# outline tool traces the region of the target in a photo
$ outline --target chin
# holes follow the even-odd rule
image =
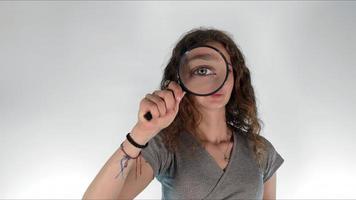
[[[196,101],[197,99],[198,104],[206,109],[220,109],[225,107],[229,100],[229,99],[225,94],[224,96],[215,98],[210,96],[201,97],[197,97]]]
[[[212,110],[225,108],[225,107],[227,103],[228,102],[222,101],[218,102],[205,102],[201,104],[205,109],[207,109]]]

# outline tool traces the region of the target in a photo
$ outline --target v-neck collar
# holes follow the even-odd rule
[[[195,136],[191,133],[187,131],[183,131],[182,139],[185,145],[192,145],[196,147],[195,151],[198,157],[198,162],[197,166],[202,168],[201,169],[203,173],[200,174],[207,176],[208,180],[206,183],[207,187],[202,194],[203,198],[198,199],[204,199],[208,198],[213,195],[215,191],[229,179],[231,174],[236,169],[234,169],[241,159],[241,155],[239,155],[242,149],[242,142],[241,140],[242,138],[238,130],[233,129],[234,142],[229,162],[226,166],[224,171],[206,149],[200,144]],[[188,151],[185,153],[193,153]]]
[[[237,138],[236,134],[239,134],[234,130],[232,131],[233,139],[233,146],[229,161],[225,168],[225,170],[220,167],[212,155],[203,147],[191,133],[188,132],[184,133],[190,136],[190,137],[193,141],[198,146],[197,150],[201,152],[208,161],[214,168],[220,176],[221,175],[226,174],[234,161],[238,146],[240,146],[236,144],[240,141]]]

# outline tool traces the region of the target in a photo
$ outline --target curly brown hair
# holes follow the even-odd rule
[[[166,80],[177,81],[177,72],[176,68],[181,57],[186,50],[196,45],[202,45],[211,42],[217,42],[222,44],[230,56],[233,69],[234,85],[230,98],[226,106],[226,118],[227,126],[236,131],[240,131],[244,137],[251,141],[255,159],[260,167],[262,166],[263,152],[264,144],[259,135],[263,123],[257,116],[257,111],[255,95],[251,82],[250,72],[246,65],[244,56],[233,40],[229,33],[213,28],[207,28],[199,27],[191,30],[182,36],[174,48],[170,59],[164,70],[163,77],[159,87],[164,90]],[[201,114],[197,108],[196,103],[193,97],[187,93],[180,103],[180,107],[177,115],[173,122],[167,127],[161,131],[163,142],[168,150],[172,152],[176,151],[179,144],[179,139],[181,131],[188,131],[194,135],[199,140],[198,134],[196,134],[198,125],[202,118]],[[196,147],[192,146],[194,151]]]

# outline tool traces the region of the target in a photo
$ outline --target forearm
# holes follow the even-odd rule
[[[125,182],[126,178],[133,166],[135,159],[130,159],[126,157],[124,152],[119,148],[118,148],[101,169],[84,194],[83,199],[117,199],[122,189]],[[141,149],[134,147],[126,138],[123,143],[123,146],[126,153],[133,157],[135,157],[139,154]],[[136,137],[132,131],[132,137],[142,144],[148,141],[140,138],[141,137]],[[127,164],[125,167],[125,162]]]

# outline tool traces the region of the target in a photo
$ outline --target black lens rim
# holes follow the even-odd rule
[[[190,91],[184,84],[181,79],[180,74],[179,76],[180,68],[180,61],[176,68],[177,73],[177,77],[178,83],[182,88],[185,91],[190,94],[192,94],[198,96],[207,96],[211,95],[215,93],[222,88],[227,80],[228,76],[228,62],[226,58],[220,50],[212,46],[208,45],[204,44],[206,45],[200,45],[194,46],[183,53],[187,53],[186,52],[199,47],[207,47],[212,49],[218,52],[223,58],[226,64],[226,74],[223,83],[217,89],[212,92],[205,94],[201,94]]]

